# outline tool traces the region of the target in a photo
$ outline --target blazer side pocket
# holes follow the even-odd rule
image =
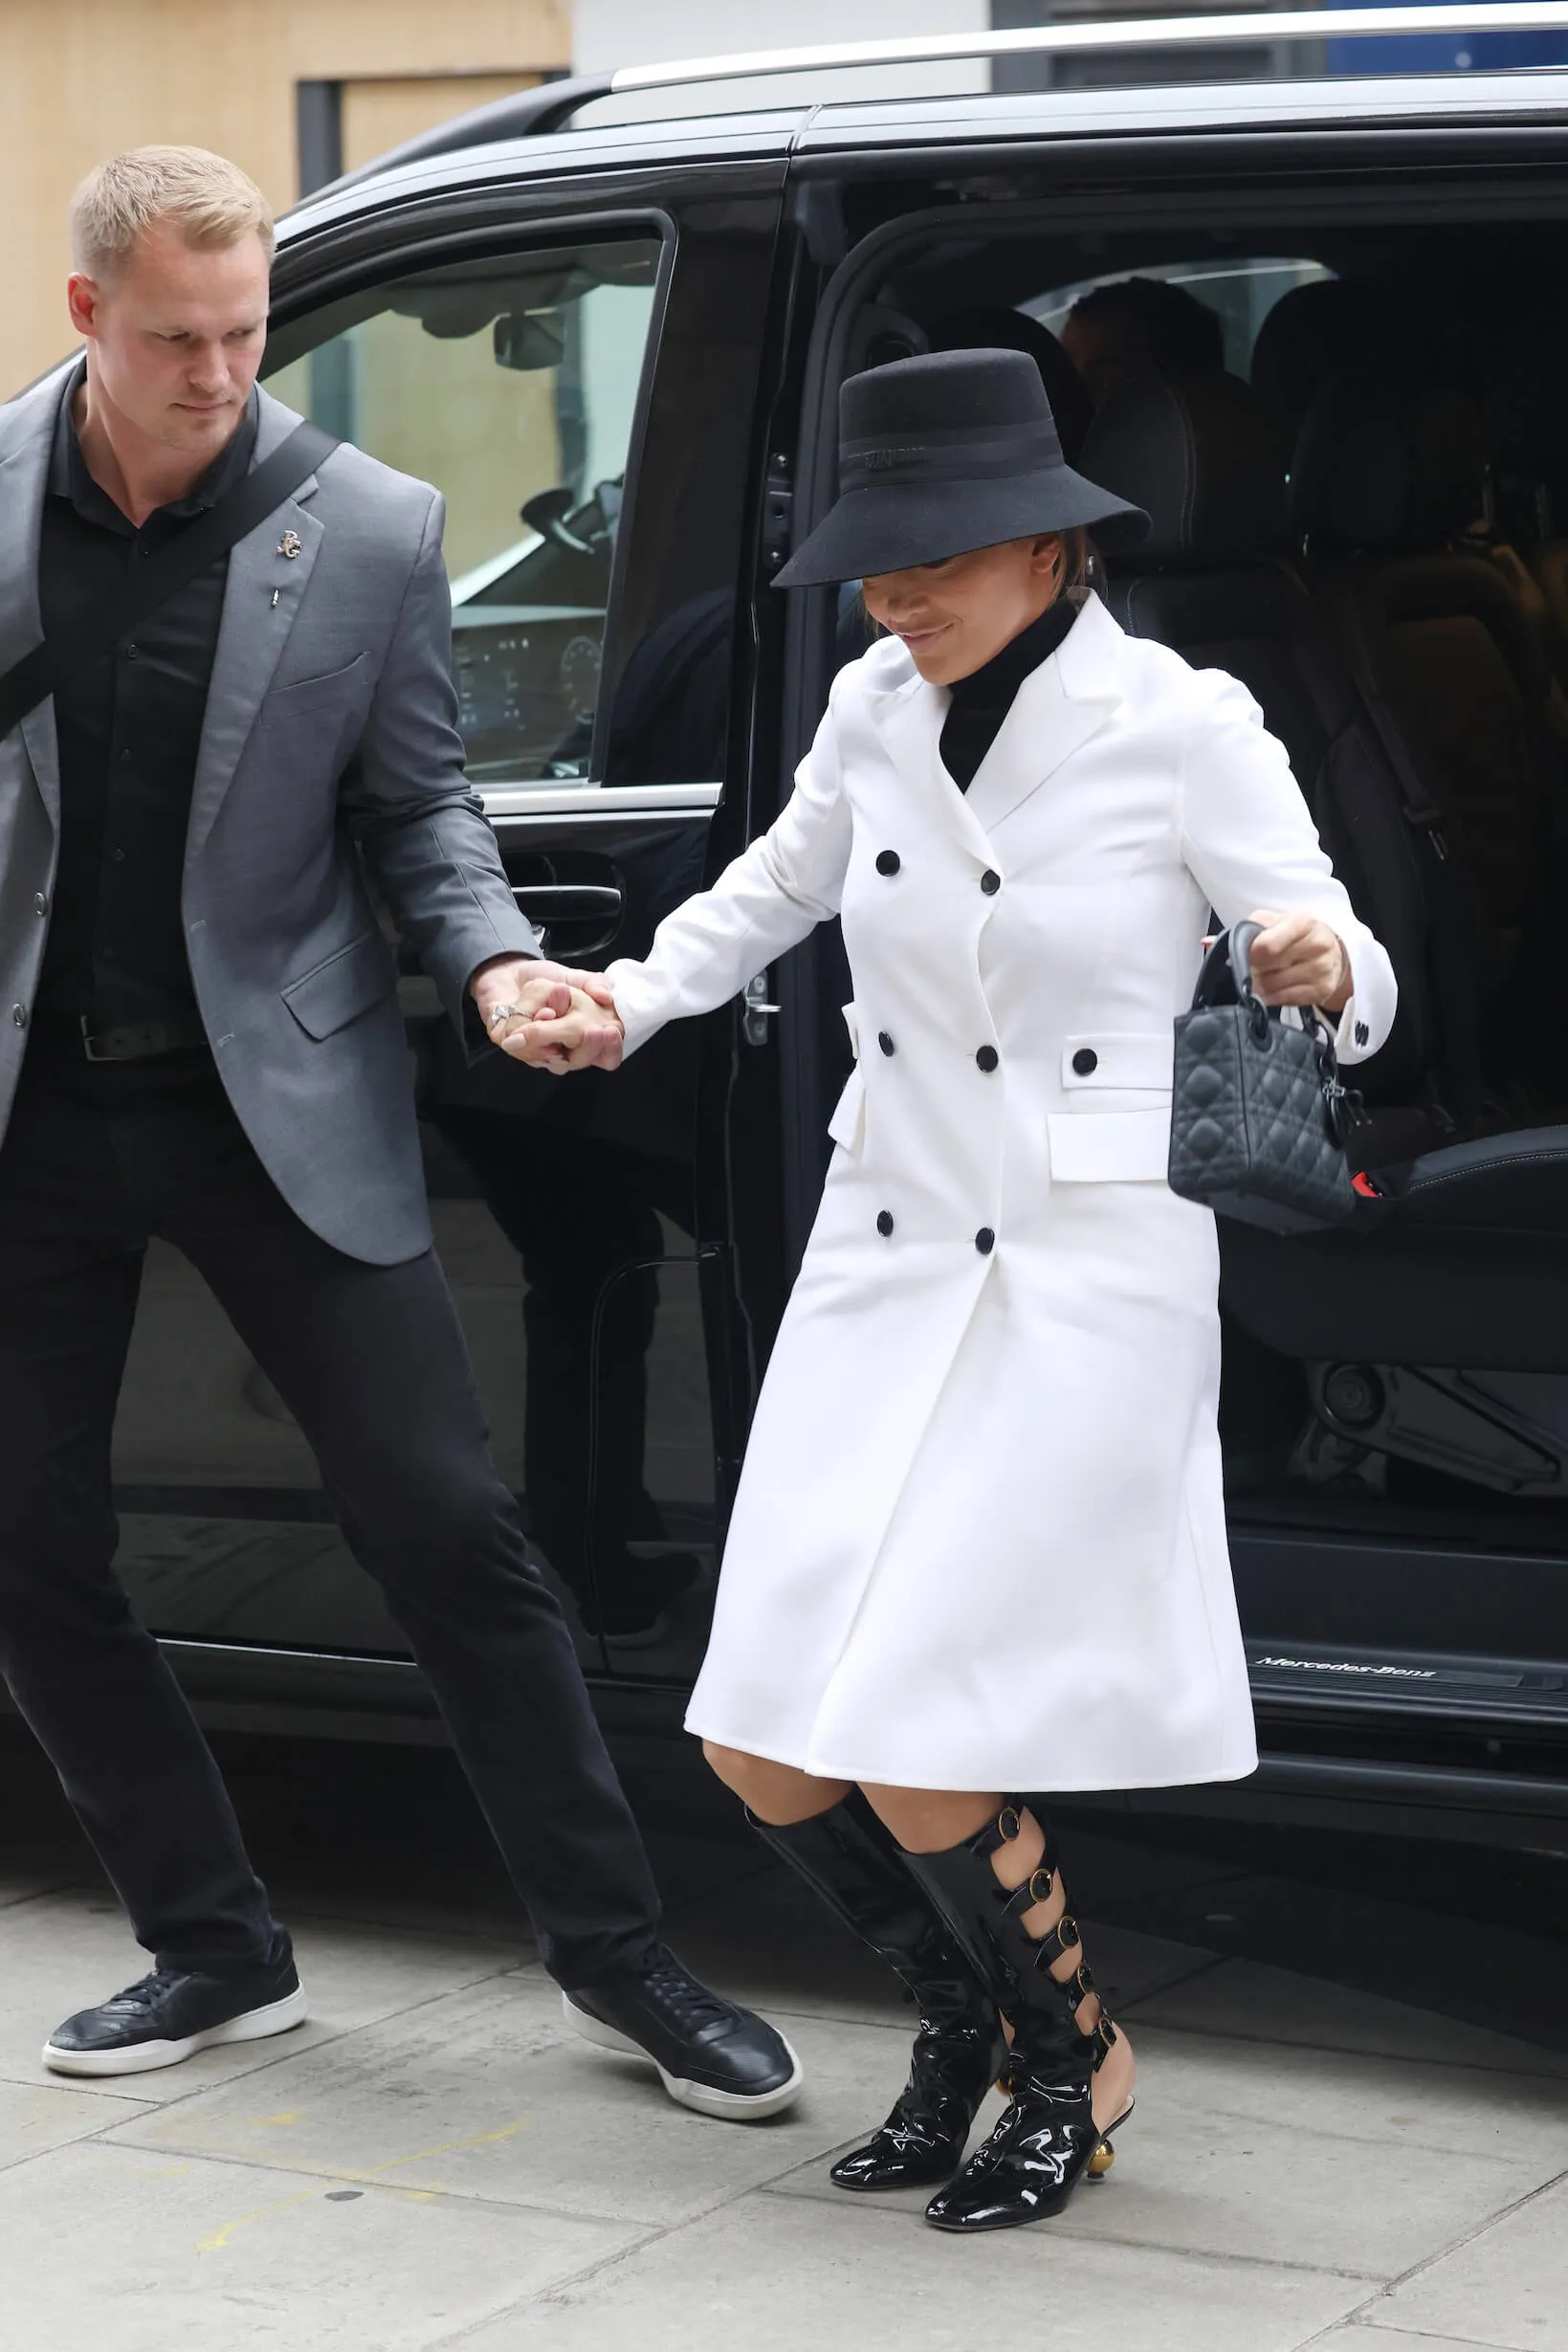
[[[1164,1182],[1167,1176],[1171,1115],[1168,1101],[1159,1106],[1103,1112],[1048,1112],[1047,1121],[1052,1183],[1111,1182]]]
[[[283,1002],[307,1034],[319,1040],[329,1036],[393,994],[395,979],[389,951],[378,929],[371,928],[282,989]]]

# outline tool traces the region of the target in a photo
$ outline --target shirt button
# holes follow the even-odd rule
[[[975,1234],[975,1245],[977,1252],[983,1255],[988,1255],[994,1248],[996,1236],[993,1230],[988,1227],[983,1227]]]
[[[982,875],[980,887],[986,896],[995,896],[1002,886],[1002,876],[993,869],[988,869]]]
[[[994,1072],[999,1065],[1000,1056],[996,1048],[989,1043],[981,1047],[977,1052],[975,1057],[977,1065],[982,1072],[987,1074]]]
[[[124,646],[123,651],[124,658],[131,661],[137,660],[140,655],[140,647],[134,642]]]
[[[885,850],[877,854],[875,861],[876,872],[886,876],[892,876],[899,872],[901,864],[900,856],[895,851]]]
[[[121,848],[115,848],[110,851],[111,861],[122,864],[125,860],[125,852]]]
[[[895,1222],[891,1211],[884,1209],[878,1213],[876,1220],[877,1231],[884,1238],[892,1235]]]
[[[21,1029],[27,1027],[28,1013],[26,1009],[22,1004],[18,1003],[13,1005],[11,1012],[12,1021],[17,1028]]]
[[[144,541],[139,542],[138,550],[139,555],[143,560],[150,557],[153,551],[151,544]]]
[[[878,1043],[881,1051],[885,1056],[892,1056],[895,1050],[894,1041],[891,1033],[883,1030],[878,1036]]]
[[[35,912],[40,918],[48,915],[50,900],[45,893],[40,892],[35,895],[33,901]]]
[[[134,757],[132,750],[127,747],[121,749],[119,756],[121,764],[131,764]]]
[[[1082,1076],[1090,1076],[1097,1067],[1098,1057],[1096,1053],[1093,1048],[1084,1047],[1075,1051],[1071,1058],[1071,1067],[1074,1073]]]

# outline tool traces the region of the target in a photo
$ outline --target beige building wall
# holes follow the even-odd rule
[[[305,78],[342,82],[344,163],[349,167],[431,123],[566,67],[570,56],[570,0],[0,0],[0,217],[6,224],[0,308],[0,400],[11,395],[71,348],[63,290],[69,260],[63,215],[72,189],[87,169],[106,153],[150,142],[191,142],[228,153],[253,173],[280,211],[297,196],[296,86]]]

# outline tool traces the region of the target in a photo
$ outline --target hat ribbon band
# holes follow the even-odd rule
[[[840,493],[877,485],[913,482],[937,483],[998,478],[1062,466],[1060,444],[1052,428],[1044,425],[993,433],[967,433],[922,441],[887,438],[844,443],[840,453],[839,482]]]

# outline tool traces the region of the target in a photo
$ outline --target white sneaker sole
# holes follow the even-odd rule
[[[155,2071],[175,2065],[207,2048],[265,2038],[290,2030],[305,2021],[308,2011],[306,1993],[301,1986],[279,2000],[182,2039],[149,2041],[116,2049],[79,2052],[57,2047],[53,2041],[46,2043],[41,2055],[44,2066],[55,2073],[77,2076],[103,2077]]]
[[[723,2119],[759,2119],[780,2113],[795,2102],[805,2082],[805,2070],[795,2049],[784,2039],[792,2070],[788,2081],[773,2090],[754,2095],[737,2094],[681,2078],[667,2071],[637,2042],[576,2006],[568,1993],[563,1992],[563,2009],[567,2023],[582,2038],[602,2049],[639,2059],[656,2068],[667,2093],[674,2101],[697,2112]]]

